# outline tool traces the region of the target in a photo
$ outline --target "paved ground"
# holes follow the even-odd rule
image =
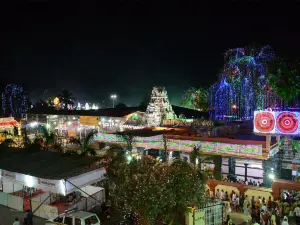
[[[16,217],[18,217],[20,222],[22,222],[22,223],[19,224],[23,224],[23,222],[24,217],[25,213],[16,211],[0,205],[0,225],[12,225]],[[45,220],[40,218],[35,217],[33,223],[35,225],[45,225]]]

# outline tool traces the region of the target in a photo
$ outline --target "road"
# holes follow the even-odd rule
[[[0,225],[12,225],[16,217],[18,217],[21,225],[22,224],[23,224],[24,217],[25,213],[23,212],[19,212],[8,208],[0,205]],[[45,225],[45,221],[44,219],[35,217],[33,221],[33,224],[36,225]]]

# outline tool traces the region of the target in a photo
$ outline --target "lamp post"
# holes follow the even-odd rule
[[[248,161],[246,160],[244,160],[245,170],[245,183],[247,180],[247,175]]]
[[[112,96],[111,94],[111,98],[113,103],[113,109],[114,107],[114,102],[117,97],[117,95],[113,94]]]

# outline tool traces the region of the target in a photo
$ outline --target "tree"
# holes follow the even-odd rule
[[[126,104],[122,103],[118,103],[115,107],[116,108],[127,108],[128,106]]]
[[[42,147],[45,149],[55,149],[61,151],[63,150],[61,145],[58,141],[58,138],[55,132],[51,131],[47,131],[49,130],[44,126],[39,126],[40,131],[41,129],[42,135],[40,138],[41,140],[42,138],[44,142]]]
[[[286,61],[279,59],[275,60],[273,60],[269,65],[269,82],[271,87],[279,97],[281,97],[284,101],[284,107],[285,107],[289,106],[292,101],[293,100],[299,96],[300,92],[300,83],[299,68],[299,64],[297,63],[290,63]]]
[[[61,102],[64,106],[64,109],[67,110],[68,108],[68,104],[74,105],[72,104],[74,104],[73,99],[73,94],[66,89],[65,89],[63,90],[62,90],[60,94],[59,93],[58,97],[60,101],[60,104]]]
[[[79,146],[80,150],[80,155],[85,155],[89,154],[92,155],[96,155],[96,153],[94,149],[92,148],[91,143],[93,137],[96,133],[96,131],[90,131],[86,136],[86,137],[79,139],[81,138],[71,138],[70,141],[72,143],[78,146]]]
[[[28,136],[27,129],[25,128],[23,129],[22,130],[23,141],[23,145],[25,149],[25,150],[31,153],[34,153],[40,151],[42,148],[41,143],[41,139],[39,137],[35,136],[33,140]]]
[[[121,132],[116,135],[125,141],[127,145],[126,148],[127,146],[127,151],[131,152],[133,148],[133,144],[134,138],[135,137],[132,132],[129,131],[125,132]]]
[[[197,89],[193,87],[185,91],[181,102],[181,106],[188,108],[195,109],[201,111],[207,111],[209,107],[208,106],[208,92],[206,89],[202,88]]]
[[[197,205],[199,206],[202,202],[204,194],[204,189],[203,178],[199,170],[193,168],[190,164],[180,161],[174,161],[172,164],[162,163],[149,156],[145,156],[140,160],[135,160],[128,162],[124,158],[117,163],[112,160],[109,164],[107,170],[108,177],[110,196],[114,205],[125,212],[134,212],[138,213],[142,224],[157,224],[157,220],[164,218],[165,222],[178,221],[178,215],[182,215],[188,206]]]

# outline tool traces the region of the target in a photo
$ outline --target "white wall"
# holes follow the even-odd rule
[[[82,196],[87,197],[90,195],[92,195],[102,190],[104,188],[91,186],[87,186],[82,188],[81,189],[85,192],[80,191],[82,195]]]

